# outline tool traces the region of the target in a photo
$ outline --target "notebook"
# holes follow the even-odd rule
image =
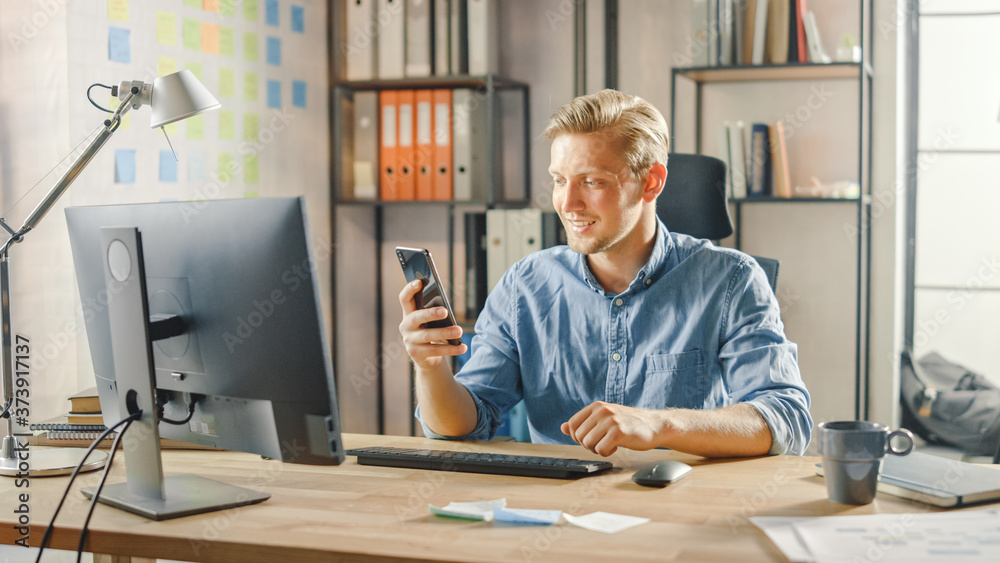
[[[887,455],[883,459],[877,491],[942,507],[957,507],[1000,500],[1000,466],[982,466],[917,452],[904,456]],[[822,464],[817,464],[816,474],[823,475]]]

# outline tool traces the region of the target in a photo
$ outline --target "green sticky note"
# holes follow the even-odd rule
[[[187,7],[200,9],[202,7],[202,3],[201,0],[184,0],[184,5]]]
[[[258,17],[258,0],[244,0],[243,4],[244,6],[244,15],[245,19],[253,21],[257,21]]]
[[[256,73],[252,72],[246,72],[244,75],[244,98],[248,101],[258,101],[258,78]]]
[[[177,45],[176,16],[174,13],[166,12],[157,12],[157,43],[165,45]]]
[[[185,120],[187,132],[187,138],[197,140],[204,139],[204,115],[196,115]]]
[[[219,110],[219,135],[220,139],[229,140],[235,140],[235,115],[233,111],[229,110]]]
[[[223,152],[218,154],[218,167],[217,178],[221,181],[230,182],[235,178],[237,171],[235,168],[234,157],[232,153]]]
[[[157,61],[157,76],[165,76],[177,72],[177,61],[173,58],[160,56]]]
[[[244,179],[247,184],[256,184],[260,182],[259,174],[258,157],[256,153],[252,153],[244,155]]]
[[[256,142],[259,137],[259,115],[252,113],[247,113],[244,117],[244,140],[252,142]]]
[[[200,62],[186,62],[186,68],[194,74],[196,78],[204,84],[202,66]]]
[[[243,43],[244,51],[244,59],[247,61],[254,62],[258,61],[258,48],[257,33],[244,33],[244,39]]]
[[[199,51],[201,50],[201,23],[196,20],[186,18],[183,20],[182,31],[184,48]]]
[[[235,15],[236,9],[236,4],[238,0],[221,0],[220,5],[220,11],[223,16],[231,17]]]
[[[224,26],[220,28],[220,54],[225,56],[234,57],[235,55],[235,41],[234,37],[235,33],[233,28]]]
[[[219,73],[219,95],[222,97],[226,97],[231,98],[235,97],[235,85],[234,70],[231,68],[220,68]]]

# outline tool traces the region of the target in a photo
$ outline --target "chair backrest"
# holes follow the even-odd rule
[[[668,172],[663,191],[657,201],[656,213],[670,231],[677,232],[704,239],[720,240],[733,234],[733,225],[728,210],[726,180],[726,164],[719,159],[705,155],[673,153],[668,158]],[[753,256],[764,271],[772,290],[776,290],[780,262],[776,259]]]

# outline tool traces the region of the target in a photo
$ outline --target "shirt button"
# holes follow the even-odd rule
[[[620,361],[621,359],[621,355],[618,353],[616,353],[612,356],[614,361]]]
[[[615,303],[617,306],[621,306],[623,304],[623,300],[620,298],[618,298],[615,302]]]
[[[651,285],[652,281],[651,279],[647,279],[645,282],[645,283],[647,286]]]

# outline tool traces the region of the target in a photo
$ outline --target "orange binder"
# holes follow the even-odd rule
[[[416,110],[416,149],[416,200],[433,200],[433,136],[432,125],[433,121],[432,90],[417,90],[415,94]]]
[[[433,200],[453,200],[452,167],[452,121],[451,117],[452,105],[452,91],[447,89],[442,89],[433,91],[433,177]]]
[[[416,157],[415,134],[415,117],[414,113],[415,99],[415,92],[411,90],[397,91],[398,111],[398,136],[397,161],[399,174],[398,183],[398,200],[411,201],[416,199],[416,175],[415,170],[417,166]]]
[[[380,173],[379,177],[380,183],[379,188],[381,200],[389,201],[399,199],[398,145],[397,141],[398,133],[398,92],[387,90],[379,93],[380,121],[379,161]]]

